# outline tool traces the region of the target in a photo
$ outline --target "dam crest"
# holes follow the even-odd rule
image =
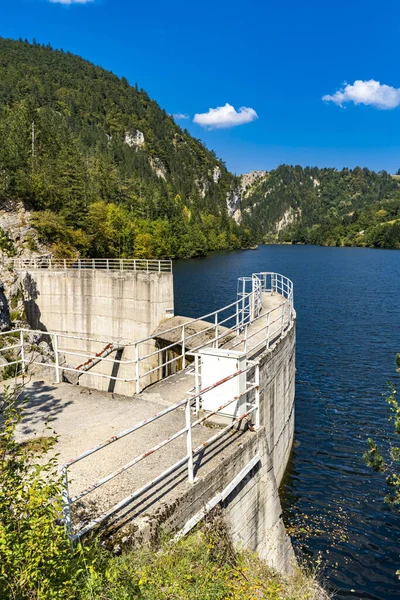
[[[26,387],[27,407],[18,435],[22,439],[41,435],[46,421],[58,434],[57,450],[64,481],[63,503],[65,524],[72,541],[99,527],[112,532],[121,530],[137,544],[156,540],[162,530],[180,538],[217,505],[222,508],[233,542],[256,552],[278,571],[290,572],[293,562],[293,549],[284,527],[278,489],[288,463],[294,436],[295,356],[295,315],[292,283],[286,276],[269,271],[238,278],[236,301],[196,320],[174,314],[172,262],[116,259],[57,260],[41,257],[33,259],[15,259],[10,266],[18,273],[23,291],[25,311],[29,327],[12,330],[18,341],[13,348],[22,373],[31,375]],[[46,343],[46,361],[37,349]]]

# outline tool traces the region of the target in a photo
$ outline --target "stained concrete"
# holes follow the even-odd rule
[[[77,336],[124,343],[124,350],[116,357],[120,360],[132,361],[135,357],[134,341],[147,338],[174,305],[172,273],[162,272],[120,271],[110,271],[98,269],[70,269],[64,270],[34,269],[19,275],[24,287],[24,304],[29,325],[33,329],[66,333]],[[131,395],[135,392],[135,382],[116,381],[111,383],[109,379],[87,374],[80,378],[81,385],[102,390]],[[106,345],[102,342],[86,342],[78,339],[60,338],[59,343],[60,350],[96,354]],[[97,372],[129,380],[136,376],[134,364],[120,364],[103,360],[96,368]],[[158,365],[158,356],[142,360],[140,367],[142,373]],[[155,340],[150,340],[141,347],[141,357],[155,351]],[[79,357],[66,355],[66,363],[75,368],[85,361]],[[142,380],[143,387],[157,379],[157,373]]]
[[[128,524],[137,530],[136,541],[156,538],[161,529],[172,532],[178,530],[237,475],[257,453],[262,460],[224,502],[223,506],[233,541],[259,553],[269,564],[282,571],[290,570],[293,560],[291,545],[283,526],[278,490],[289,456],[293,440],[294,409],[295,341],[295,325],[294,320],[280,339],[260,353],[260,430],[233,430],[205,449],[195,460],[197,481],[193,484],[188,483],[186,467],[181,467],[119,513],[115,521],[119,526]],[[193,366],[184,371],[153,385],[139,395],[128,398],[64,384],[56,385],[35,381],[28,386],[28,411],[19,429],[21,439],[42,434],[46,420],[59,436],[56,449],[63,462],[189,395],[194,385]],[[96,480],[167,438],[184,426],[184,411],[180,409],[118,441],[71,468],[71,494],[81,491]],[[183,436],[144,460],[85,498],[87,510],[96,516],[158,475],[186,454],[185,440]],[[193,432],[194,446],[202,444],[217,431],[200,425]]]

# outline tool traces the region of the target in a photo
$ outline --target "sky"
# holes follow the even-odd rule
[[[282,163],[352,168],[357,165],[393,172],[400,168],[400,71],[398,64],[400,29],[400,3],[395,0],[353,0],[330,2],[319,0],[261,0],[244,2],[220,0],[183,1],[139,0],[1,0],[0,35],[4,37],[33,39],[77,54],[139,85],[196,138],[202,139],[237,174],[257,169],[269,170]]]

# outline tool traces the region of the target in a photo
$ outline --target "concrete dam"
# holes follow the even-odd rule
[[[12,266],[19,274],[29,327],[14,330],[18,337],[16,361],[31,378],[26,386],[27,410],[18,432],[22,440],[42,435],[46,422],[58,433],[57,451],[64,480],[64,520],[72,541],[101,526],[110,532],[122,531],[125,540],[138,544],[156,541],[162,531],[181,538],[217,505],[223,511],[233,542],[254,551],[280,572],[290,572],[295,557],[283,523],[278,490],[290,456],[294,432],[295,361],[295,317],[292,282],[283,275],[269,271],[238,278],[237,301],[196,320],[174,314],[172,264],[168,261],[103,259],[63,261],[42,257],[14,260]],[[45,361],[38,351],[45,342],[49,348]]]

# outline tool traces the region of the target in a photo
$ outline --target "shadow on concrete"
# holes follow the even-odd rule
[[[182,488],[178,490],[178,486],[186,485],[191,486],[188,482],[187,465],[185,464],[177,468],[164,479],[137,497],[122,509],[110,517],[99,526],[99,530],[103,531],[103,537],[106,538],[114,534],[134,520],[145,515],[159,503],[161,512],[164,510],[167,504],[172,506],[179,497],[179,492]],[[238,431],[228,431],[222,437],[211,444],[199,453],[196,460],[195,472],[198,474],[201,467],[204,467],[212,461],[225,460],[217,457],[231,446],[240,444],[242,436],[247,432],[243,429]],[[88,522],[97,515],[92,514],[88,515],[88,519],[81,522]],[[93,513],[90,509],[87,513]],[[136,490],[133,488],[132,493]]]
[[[70,401],[64,400],[56,397],[57,388],[40,381],[32,382],[21,394],[21,403],[23,403],[23,417],[21,423],[21,432],[26,435],[34,433],[39,429],[47,425],[56,420],[66,407],[73,403]]]
[[[120,362],[114,362],[112,368],[111,377],[118,377],[118,375],[120,367]],[[115,379],[110,379],[108,388],[107,392],[113,392],[115,391],[116,381]],[[123,348],[116,352],[115,359],[115,361],[119,361],[122,359],[123,349]]]
[[[23,278],[23,286],[25,299],[24,300],[24,307],[27,320],[30,327],[37,330],[47,331],[46,326],[41,321],[41,312],[36,302],[36,301],[40,294],[36,282],[28,271]]]

